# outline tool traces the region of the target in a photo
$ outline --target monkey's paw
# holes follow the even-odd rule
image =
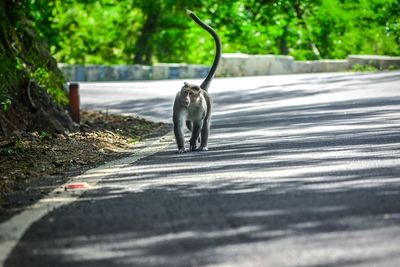
[[[188,152],[187,151],[186,148],[182,148],[178,149],[177,153],[179,154],[184,153]]]
[[[208,151],[208,148],[206,147],[200,147],[199,146],[198,151]]]

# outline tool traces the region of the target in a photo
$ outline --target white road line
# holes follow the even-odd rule
[[[22,212],[14,216],[8,220],[0,224],[0,266],[3,266],[8,256],[19,242],[23,235],[33,223],[37,221],[48,213],[60,207],[71,203],[75,201],[86,191],[94,188],[95,185],[106,176],[117,171],[127,165],[154,154],[164,149],[173,142],[173,137],[171,132],[156,140],[149,145],[137,151],[133,150],[133,155],[119,160],[113,161],[101,166],[89,170],[81,175],[74,177],[65,184],[54,190],[47,196],[36,203],[28,207]],[[65,186],[70,183],[78,181],[86,183],[90,186],[84,189],[74,190],[64,190]]]

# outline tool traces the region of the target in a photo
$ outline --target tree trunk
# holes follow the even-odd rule
[[[159,13],[161,10],[159,5],[156,0],[156,4],[148,6],[144,11],[147,11],[145,22],[142,29],[135,46],[136,50],[134,61],[135,64],[143,64],[150,65],[152,62],[153,49],[152,46],[152,36],[158,31],[159,27],[160,15]]]
[[[321,57],[321,53],[317,46],[316,45],[310,38],[312,36],[311,31],[305,22],[303,16],[303,10],[301,9],[300,2],[301,1],[297,0],[295,2],[294,0],[293,7],[294,9],[300,25],[307,31],[308,37],[308,44],[311,49],[313,52],[316,58],[320,58]]]
[[[284,55],[288,55],[289,54],[289,50],[287,41],[288,33],[288,24],[286,24],[284,28],[284,32],[282,36],[278,39],[278,43],[280,52],[280,54]]]

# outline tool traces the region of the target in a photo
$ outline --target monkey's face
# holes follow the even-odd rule
[[[181,89],[181,101],[184,106],[188,107],[191,103],[196,103],[200,96],[200,87],[194,85],[190,85],[186,83],[185,82],[185,86]]]

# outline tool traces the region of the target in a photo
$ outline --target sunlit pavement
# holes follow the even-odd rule
[[[370,74],[341,73],[216,79],[210,90],[215,106],[208,152],[175,153],[176,148],[174,143],[156,154],[122,166],[116,166],[107,173],[94,190],[87,191],[76,201],[52,211],[31,226],[7,260],[5,266],[398,266],[400,259],[400,71]],[[172,100],[184,81],[160,81],[128,83],[81,83],[81,102],[83,107],[119,113],[139,114],[149,118],[170,122]]]

